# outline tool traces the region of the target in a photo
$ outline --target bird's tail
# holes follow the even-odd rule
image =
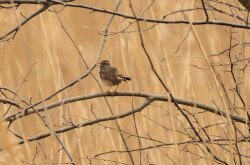
[[[121,80],[127,82],[125,81],[130,81],[131,79],[131,78],[126,76],[120,75],[118,75],[118,78]]]
[[[123,78],[123,81],[130,81],[132,79],[129,77],[122,76],[121,78]]]

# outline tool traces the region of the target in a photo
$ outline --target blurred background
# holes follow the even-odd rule
[[[33,103],[43,99],[83,75],[87,70],[84,60],[90,67],[94,64],[99,49],[104,27],[110,15],[79,8],[64,7],[60,5],[56,5],[37,16],[21,27],[15,36],[14,40],[0,42],[0,86],[16,91],[24,100]],[[204,145],[195,143],[179,143],[193,140],[189,137],[196,137],[185,119],[171,102],[154,102],[138,114],[117,120],[118,128],[114,121],[104,122],[85,127],[72,130],[59,135],[61,139],[77,164],[132,164],[131,158],[127,152],[120,134],[122,134],[135,164],[210,164],[213,160],[208,158]],[[225,108],[222,100],[226,98],[220,83],[218,91],[213,74],[210,70],[200,46],[202,45],[212,65],[226,64],[230,62],[227,54],[212,56],[229,48],[231,30],[233,37],[232,44],[239,44],[232,49],[231,54],[235,57],[248,58],[249,47],[239,45],[249,41],[249,31],[247,30],[214,25],[205,25],[193,26],[200,40],[198,42],[189,24],[159,24],[140,22],[144,41],[155,68],[168,88],[174,96],[202,102],[216,107]],[[132,81],[120,84],[118,91],[144,92],[160,95],[169,95],[158,81],[142,48],[136,23],[132,20],[115,16],[111,26],[103,52],[101,56],[101,60],[107,59],[124,74],[131,76]],[[69,121],[76,123],[93,120],[97,117],[111,116],[108,102],[114,114],[118,114],[128,111],[144,102],[144,98],[130,97],[113,97],[108,99],[99,98],[81,101],[61,106],[42,113],[56,130],[70,124]],[[69,162],[68,158],[55,138],[51,136],[44,139],[9,148],[0,153],[0,164],[59,164]],[[143,17],[160,19],[167,14],[183,9],[202,8],[201,1],[187,0],[154,0],[139,0],[131,2],[137,16],[144,12]],[[227,119],[217,115],[194,108],[181,106],[194,115],[198,121],[191,120],[200,127],[204,127],[212,138],[235,138]],[[97,66],[90,75],[74,85],[43,104],[47,105],[56,101],[77,96],[97,93],[110,89],[100,82],[99,70]],[[41,5],[21,5],[16,9],[0,9],[0,34],[2,35],[33,12],[39,9]],[[49,131],[37,115],[34,114],[15,121],[9,129],[21,136],[27,138]],[[233,103],[233,107],[243,107],[235,93],[235,84],[228,68],[216,67],[221,79],[220,79]],[[207,143],[213,153],[229,163],[239,164],[239,159],[233,143],[220,146]],[[204,10],[198,10],[182,12],[166,17],[167,20],[186,20],[185,15],[192,21],[205,21]],[[236,74],[241,84],[240,91],[247,106],[250,89],[248,76],[250,68],[246,67],[244,73],[240,72]],[[7,131],[7,123],[3,121],[0,128],[1,137],[0,148],[15,143],[19,139]],[[79,1],[72,2],[110,10],[114,10],[115,0],[105,1],[89,0]],[[246,12],[234,11],[226,5],[214,2],[210,2],[213,6],[246,19]],[[243,24],[238,20],[224,14],[209,12],[210,19],[218,19]],[[240,150],[244,156],[243,164],[249,163],[249,144],[239,144]],[[132,15],[129,5],[129,1],[123,1],[119,9],[120,13]],[[10,106],[5,104],[0,104],[0,113],[3,117]],[[82,54],[82,58],[61,25],[60,20]],[[247,126],[243,124],[236,125],[242,134],[248,134]],[[5,117],[20,111],[12,106]],[[232,112],[246,117],[245,111],[238,110]],[[238,3],[232,2],[233,6],[238,4],[243,9]],[[101,83],[101,89],[97,84]],[[105,153],[96,157],[95,155]]]

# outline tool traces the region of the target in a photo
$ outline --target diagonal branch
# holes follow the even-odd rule
[[[131,114],[136,113],[141,111],[146,107],[152,102],[153,102],[153,97],[149,97],[146,101],[136,108],[130,111],[116,115],[107,116],[107,117],[98,118],[94,120],[80,123],[79,124],[75,124],[70,126],[55,130],[53,131],[57,134],[63,133],[74,129],[77,128],[83,127],[95,124],[106,121],[116,120],[117,119],[124,118],[131,115]],[[18,145],[22,144],[26,142],[29,142],[43,139],[47,137],[51,136],[51,133],[49,132],[47,133],[40,134],[24,140],[20,140],[17,144]]]
[[[49,8],[50,4],[49,3],[45,5],[41,8],[35,12],[31,14],[31,15],[26,18],[20,23],[10,30],[1,36],[0,37],[0,41],[4,39],[10,35],[13,34],[13,36],[11,38],[13,38],[13,40],[17,32],[20,28],[21,27],[25,24],[30,20],[44,11]],[[7,40],[11,39],[10,38],[8,39]]]
[[[20,109],[21,107],[19,104],[9,99],[1,99],[0,97],[0,103],[7,104],[14,106]]]
[[[203,9],[206,16],[206,22],[208,22],[209,21],[209,17],[205,6],[204,0],[201,0]]]

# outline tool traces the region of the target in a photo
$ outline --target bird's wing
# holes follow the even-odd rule
[[[111,74],[109,75],[116,76],[117,76],[118,72],[118,70],[114,67],[109,67],[107,72]]]
[[[106,68],[104,73],[102,75],[103,78],[108,79],[113,79],[117,77],[118,71],[115,67],[110,67]]]

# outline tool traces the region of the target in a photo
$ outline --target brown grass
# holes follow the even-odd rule
[[[69,39],[61,27],[56,15],[52,12],[46,11],[29,22],[18,31],[14,41],[0,43],[0,85],[16,91],[31,68],[32,70],[27,79],[18,92],[24,99],[33,103],[42,99],[76,79],[86,71],[86,67]],[[200,40],[199,44],[194,37],[194,33],[190,33],[188,38],[181,46],[179,51],[175,53],[180,43],[187,34],[190,26],[181,24],[173,25],[160,24],[143,33],[145,43],[159,74],[174,96],[200,101],[214,106],[213,100],[220,107],[226,108],[227,103],[221,101],[226,100],[221,87],[217,86],[211,70],[202,71],[190,65],[209,68],[199,46],[202,45],[207,55],[219,52],[227,48],[229,43],[228,27],[208,26],[193,26]],[[186,146],[190,152],[185,152],[184,145],[177,145],[178,142],[186,141],[188,137],[174,130],[188,131],[183,129],[182,125],[187,126],[187,122],[171,103],[161,102],[155,102],[141,112],[135,115],[135,119],[139,136],[150,137],[166,143],[175,143],[175,145],[141,151],[142,157],[142,164],[210,164],[212,160],[199,158],[195,154],[204,155],[198,145]],[[101,59],[109,59],[114,66],[118,67],[121,72],[132,77],[132,81],[120,85],[117,91],[138,91],[164,95],[168,95],[160,84],[152,71],[148,61],[140,45],[139,35],[136,31],[129,33],[121,33],[109,36]],[[97,154],[109,151],[125,150],[124,146],[114,121],[109,121],[73,130],[59,135],[64,144],[78,164],[86,164],[91,162],[87,158],[92,158]],[[88,10],[72,8],[65,8],[59,15],[65,27],[72,37],[83,55],[84,59],[90,66],[95,60],[101,37],[95,29],[102,30],[109,15],[94,13],[90,14]],[[44,139],[9,148],[0,153],[0,164],[55,164],[69,162],[68,158],[61,148],[55,138],[51,137]],[[65,105],[43,113],[47,117],[55,129],[66,123],[63,117],[70,118],[73,123],[77,123],[95,118],[91,111],[98,117],[109,116],[110,112],[106,103],[103,98],[99,98]],[[9,128],[16,133],[26,138],[49,131],[35,114],[16,121]],[[70,97],[100,92],[101,91],[96,81],[90,75],[74,86],[64,91],[44,104]],[[27,15],[41,6],[31,5],[22,5],[16,10],[0,10],[0,17],[5,18],[0,23],[1,28],[0,33],[3,33],[23,19],[19,12]],[[191,1],[158,1],[145,13],[145,17],[159,17],[167,13],[183,8],[192,7]],[[142,103],[145,99],[130,97],[113,97],[107,99],[111,105],[112,111],[116,114],[130,110]],[[201,126],[229,121],[224,118],[207,112],[196,115]],[[209,134],[223,137],[234,138],[233,130],[224,123],[207,129]],[[0,148],[4,148],[16,142],[17,138],[7,131],[5,122],[1,122],[0,137],[1,141]],[[233,141],[231,146],[227,146],[229,152],[225,153],[222,149],[214,145],[207,144],[214,154],[226,159],[229,164],[234,164],[233,153]],[[133,116],[117,120],[121,129],[132,134],[136,134]],[[127,153],[110,153],[96,158],[116,161],[131,164]],[[116,17],[112,24],[111,31],[118,31],[128,25],[132,21]],[[138,139],[123,132],[129,149],[139,148]],[[137,15],[149,5],[150,1],[141,0],[133,2]],[[114,2],[88,1],[89,5],[110,9],[113,9]],[[249,78],[245,75],[242,91],[244,98],[247,104],[249,95]],[[233,82],[228,72],[220,75],[227,88],[232,88]],[[153,146],[159,143],[141,139],[141,147]],[[131,14],[127,1],[123,1],[120,11]],[[225,63],[226,57],[209,58],[210,62]],[[205,17],[198,12],[188,17],[191,19],[200,19]],[[140,152],[132,152],[133,159],[138,165]],[[113,164],[109,161],[92,160],[92,164]],[[0,103],[1,115],[5,113],[9,106]],[[239,124],[238,128],[244,133],[248,133],[245,125]],[[100,82],[98,69],[94,69],[93,74]],[[184,107],[191,112],[199,112],[196,108]],[[142,28],[147,28],[154,24],[141,23]],[[242,153],[246,153],[247,147],[241,144]],[[20,111],[12,107],[9,114]],[[132,31],[137,30],[135,24],[128,29]],[[247,30],[244,34],[245,41],[249,38]],[[179,19],[184,18],[181,14],[172,19]],[[246,48],[244,56],[248,58],[248,48]],[[227,91],[232,99],[235,96],[232,92]],[[101,84],[103,91],[109,89]],[[246,69],[245,74],[249,75],[249,69]],[[244,30],[240,30],[239,34],[243,34]],[[238,111],[242,115],[246,115],[242,111]],[[62,9],[59,5],[56,9]],[[86,26],[92,29],[81,27]],[[249,159],[244,160],[249,163]]]

